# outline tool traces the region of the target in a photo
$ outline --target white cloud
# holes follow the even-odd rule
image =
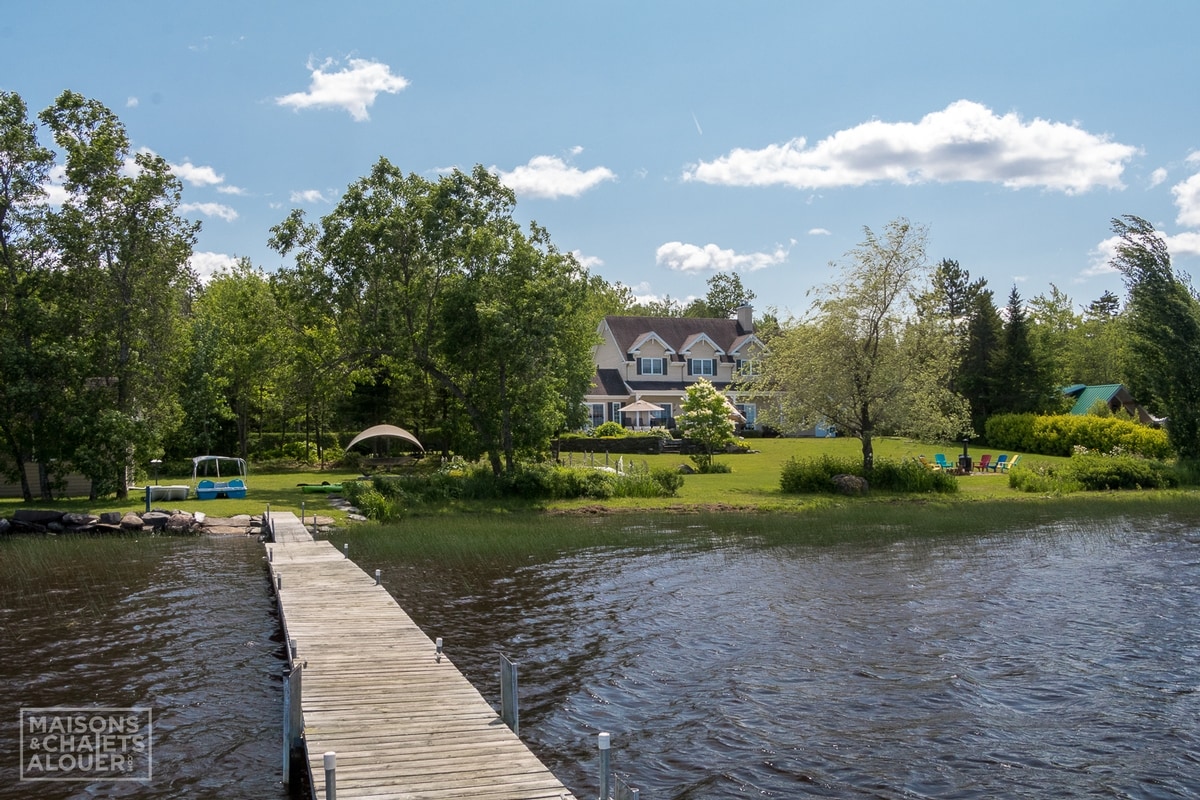
[[[1179,210],[1176,222],[1187,227],[1200,227],[1200,173],[1197,173],[1186,180],[1172,187],[1171,191],[1175,198],[1175,203]]]
[[[217,174],[211,166],[196,166],[189,161],[181,164],[169,164],[171,171],[182,180],[191,185],[198,186],[216,186],[224,183],[224,177]]]
[[[320,190],[312,189],[307,190],[297,191],[291,192],[290,199],[291,203],[307,203],[328,202]]]
[[[197,212],[210,217],[217,217],[229,222],[235,221],[238,217],[238,213],[232,208],[222,204],[208,202],[210,203],[184,203],[179,205],[179,211],[185,214],[193,212]]]
[[[393,75],[388,65],[370,60],[353,58],[348,60],[348,67],[339,71],[324,71],[336,62],[330,59],[315,67],[311,60],[306,67],[311,71],[311,81],[308,91],[289,94],[276,98],[276,104],[298,109],[314,107],[319,108],[340,108],[346,110],[356,122],[369,120],[368,109],[372,106],[380,93],[396,93],[409,86],[409,81],[400,75]]]
[[[202,283],[206,283],[218,272],[222,270],[231,270],[239,259],[222,253],[206,252],[194,252],[189,260],[189,264]]]
[[[1151,173],[1149,187],[1152,188],[1159,185],[1165,181],[1168,176],[1168,173],[1166,169],[1161,167],[1156,169]]]
[[[226,184],[217,187],[217,191],[220,193],[238,196],[242,196],[246,194],[246,191],[240,187]]]
[[[135,96],[131,96],[127,98],[125,105],[128,108],[134,108],[138,107],[140,100]]]
[[[656,263],[667,266],[670,270],[693,273],[709,270],[714,271],[736,271],[753,272],[783,262],[787,256],[787,252],[781,246],[772,253],[753,253],[739,254],[729,249],[723,249],[712,243],[702,246],[675,241],[663,244],[656,250]]]
[[[50,206],[60,207],[69,199],[70,194],[63,185],[66,179],[66,165],[59,164],[52,166],[47,175],[48,181],[39,187],[46,193],[43,202]]]
[[[808,235],[817,236],[815,235],[827,236],[832,235],[831,231],[827,229],[818,227],[819,228],[813,228],[808,231]]]
[[[1137,148],[1111,141],[1106,135],[1091,134],[1076,125],[1037,119],[1025,123],[1015,112],[999,116],[981,104],[961,99],[942,110],[925,115],[918,123],[871,121],[836,133],[809,148],[804,137],[754,150],[739,148],[713,161],[689,166],[683,179],[723,185],[754,186],[782,185],[807,189],[854,186],[884,181],[905,185],[932,182],[992,182],[1014,189],[1040,187],[1072,194],[1099,187],[1122,188],[1121,177],[1126,162],[1139,152]]]
[[[1168,249],[1172,256],[1186,255],[1195,256],[1200,256],[1200,232],[1189,231],[1174,235],[1164,237],[1167,243]]]
[[[1116,256],[1120,238],[1115,235],[1098,243],[1089,254],[1090,260],[1089,266],[1080,273],[1087,277],[1115,274],[1117,270],[1109,263]],[[1173,258],[1180,256],[1200,256],[1200,232],[1189,231],[1173,235],[1167,235],[1159,231],[1158,235],[1166,244],[1168,251]]]
[[[593,256],[586,256],[579,250],[573,250],[572,254],[582,267],[590,271],[601,266],[605,263],[601,258]]]
[[[519,195],[553,199],[564,196],[576,197],[605,181],[617,179],[615,173],[604,167],[596,167],[584,172],[555,156],[535,156],[525,165],[519,166],[508,172],[492,167],[502,182]]]

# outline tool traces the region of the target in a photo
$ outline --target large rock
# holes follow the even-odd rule
[[[27,523],[44,526],[52,522],[60,522],[64,516],[64,512],[51,510],[23,509],[16,509],[13,513],[12,519],[14,523]]]
[[[76,530],[86,529],[91,527],[101,520],[99,517],[93,514],[73,512],[67,512],[62,519],[62,523],[66,528]]]
[[[170,515],[165,524],[167,531],[174,533],[183,533],[192,532],[194,527],[194,518],[189,514],[181,512],[177,512]]]
[[[111,511],[109,512],[101,512],[99,522],[104,525],[111,526],[115,526],[120,525],[123,516],[122,512]]]
[[[141,519],[144,525],[148,525],[157,531],[161,530],[166,527],[171,516],[170,514],[160,511],[151,511],[141,515]]]
[[[867,494],[869,487],[867,481],[862,477],[846,474],[839,474],[832,477],[831,480],[837,491],[841,494],[850,496]]]
[[[140,516],[132,512],[128,512],[124,514],[119,523],[121,528],[127,530],[140,530],[145,526]]]

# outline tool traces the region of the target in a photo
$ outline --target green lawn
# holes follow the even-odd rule
[[[782,494],[778,488],[782,465],[790,458],[818,458],[824,455],[861,460],[861,443],[858,439],[776,438],[745,440],[755,452],[718,456],[716,460],[731,467],[732,472],[703,475],[688,475],[678,496],[666,504],[751,506],[765,510],[799,510],[823,502],[822,498]],[[936,453],[942,452],[952,464],[962,452],[961,445],[927,444],[904,438],[886,437],[873,440],[875,459],[903,460],[924,454],[931,462]],[[983,499],[1015,498],[1023,495],[1009,488],[1006,474],[988,472],[964,476],[959,480],[960,498]],[[667,455],[626,457],[626,462],[645,463],[649,466],[672,466],[690,462],[687,456]],[[635,508],[663,507],[663,500],[607,500],[604,505]],[[576,464],[605,465],[604,455],[586,456],[576,453],[571,460]],[[971,447],[968,451],[975,464],[985,452],[997,457],[1002,452],[992,448]],[[1024,455],[1022,463],[1064,461],[1064,458]],[[588,500],[553,504],[563,508],[588,506]],[[607,465],[615,466],[617,458],[610,456]]]

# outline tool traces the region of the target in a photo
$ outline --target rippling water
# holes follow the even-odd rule
[[[148,538],[44,543],[47,559],[61,558],[61,562],[10,574],[0,589],[0,749],[0,798],[140,797],[145,798],[285,798],[280,781],[282,703],[280,678],[283,652],[278,642],[278,622],[262,563],[262,546],[250,538]],[[150,782],[18,783],[19,708],[52,706],[153,708],[153,774]],[[11,557],[11,551],[0,547],[0,556]]]
[[[445,637],[447,651],[491,701],[498,703],[496,652],[521,662],[522,735],[580,797],[596,795],[595,732],[612,732],[615,770],[650,798],[811,797],[895,798],[1200,797],[1200,547],[1176,528],[1144,533],[1119,524],[1105,531],[1041,530],[1024,534],[848,546],[769,548],[735,545],[580,553],[502,574],[456,575],[387,564],[384,573],[409,571],[390,588],[429,635]]]
[[[430,636],[445,636],[447,652],[489,699],[498,704],[497,652],[521,662],[522,736],[580,798],[597,794],[595,733],[612,732],[615,770],[649,798],[818,797],[921,798],[1200,797],[1200,547],[1196,533],[1162,522],[1151,532],[1117,523],[1105,530],[1047,529],[1015,534],[837,546],[760,547],[697,530],[694,545],[582,551],[514,568],[382,564],[389,588]],[[285,798],[279,782],[281,648],[260,545],[246,539],[151,539],[97,542],[25,571],[0,571],[0,726],[0,797]],[[15,757],[20,706],[153,706],[155,776],[149,784],[18,784]]]

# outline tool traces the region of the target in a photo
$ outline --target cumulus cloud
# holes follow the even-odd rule
[[[127,98],[125,105],[128,108],[136,108],[139,104],[139,98],[135,96],[131,96]]]
[[[1197,173],[1184,181],[1172,187],[1171,191],[1175,198],[1175,203],[1179,211],[1176,220],[1178,224],[1190,227],[1200,227],[1200,173]]]
[[[584,171],[568,164],[562,159],[555,156],[534,156],[527,164],[519,166],[510,171],[505,171],[492,167],[502,182],[519,195],[552,199],[564,196],[577,197],[605,181],[617,179],[615,173],[604,167],[597,167]]]
[[[293,191],[290,195],[290,201],[293,203],[307,203],[328,202],[321,191],[316,189],[309,189],[307,190]]]
[[[712,243],[702,246],[675,241],[663,244],[656,250],[656,263],[665,266],[674,271],[693,273],[705,271],[734,271],[753,272],[783,262],[787,256],[787,252],[781,246],[771,253],[748,253],[740,254],[730,249],[723,249]]]
[[[1167,169],[1161,167],[1156,169],[1151,173],[1149,187],[1152,188],[1159,185],[1165,181],[1168,175]]]
[[[572,254],[582,267],[590,271],[604,265],[604,262],[601,258],[593,256],[584,255],[580,250],[577,249],[572,251]]]
[[[238,217],[238,213],[231,207],[218,203],[205,202],[207,203],[184,203],[179,205],[179,211],[185,214],[193,212],[197,212],[210,217],[217,217],[228,222],[234,222]]]
[[[194,252],[189,260],[189,264],[202,283],[207,283],[218,272],[222,270],[231,270],[239,259],[225,254],[205,251],[206,252]]]
[[[815,235],[827,236],[832,235],[831,231],[827,229],[818,227],[817,228],[813,228],[808,231],[808,235],[817,236]]]
[[[224,177],[220,175],[210,166],[196,166],[189,161],[181,164],[169,164],[171,171],[182,180],[191,185],[198,186],[216,186],[224,183]]]
[[[1115,235],[1098,243],[1089,254],[1089,266],[1081,272],[1086,277],[1115,274],[1117,270],[1111,265],[1111,260],[1116,257],[1120,239]],[[1200,256],[1200,232],[1188,231],[1173,235],[1167,235],[1158,230],[1157,235],[1166,243],[1168,251],[1172,257],[1185,256]]]
[[[311,60],[307,66],[311,73],[310,85],[307,91],[289,94],[276,98],[276,104],[297,109],[312,108],[340,108],[346,110],[355,121],[363,122],[369,119],[368,109],[373,105],[378,95],[384,92],[394,94],[409,86],[409,81],[402,76],[392,74],[389,66],[380,62],[351,58],[344,69],[326,71],[337,63],[331,59],[315,66]]]
[[[739,148],[715,160],[690,166],[684,173],[684,179],[714,184],[749,186],[784,185],[802,189],[854,186],[886,181],[903,185],[933,182],[991,182],[1015,189],[1037,187],[1073,194],[1099,187],[1123,188],[1121,177],[1126,163],[1140,151],[1135,147],[1111,141],[1107,136],[1090,133],[1076,125],[1038,119],[1024,121],[1015,113],[1000,115],[980,104],[962,99],[913,123],[872,121],[836,133],[810,147],[803,137],[755,150]]]

